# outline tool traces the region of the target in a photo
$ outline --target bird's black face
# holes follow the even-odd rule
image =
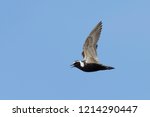
[[[76,61],[70,66],[79,68],[80,66],[80,62],[78,61]]]

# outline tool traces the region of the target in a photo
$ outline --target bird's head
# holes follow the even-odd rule
[[[76,62],[72,62],[74,63],[70,66],[79,68],[81,67],[84,67],[84,62],[80,61],[74,61]]]

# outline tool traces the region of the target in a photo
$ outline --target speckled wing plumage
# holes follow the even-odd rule
[[[96,52],[97,47],[97,43],[99,39],[102,28],[102,22],[99,22],[89,35],[86,40],[83,46],[83,50],[82,54],[83,56],[83,60],[87,63],[99,63],[99,61],[97,55],[97,50]]]

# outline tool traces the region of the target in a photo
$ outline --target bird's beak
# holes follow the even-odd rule
[[[72,69],[74,66],[74,64],[70,65],[71,67]]]

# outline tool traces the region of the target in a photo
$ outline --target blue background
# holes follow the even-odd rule
[[[0,0],[0,99],[113,99],[150,99],[150,0],[127,0],[123,1],[119,0],[59,0]],[[99,40],[98,55],[101,63],[115,67],[116,69],[109,71],[102,71],[91,73],[86,73],[74,68],[70,68],[70,64],[75,60],[82,60],[81,52],[83,44],[87,36],[97,23],[102,20],[103,22],[103,28],[100,41]]]

